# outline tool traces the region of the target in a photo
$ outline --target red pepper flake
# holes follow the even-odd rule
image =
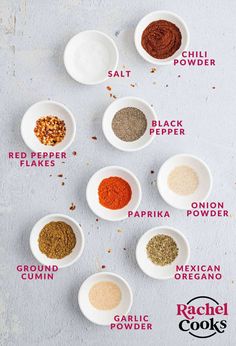
[[[113,97],[115,100],[117,98],[114,94]]]
[[[154,68],[151,68],[150,72],[153,73],[155,73],[157,69],[155,68],[157,67],[152,67]]]
[[[151,174],[154,174],[154,170],[151,170]]]
[[[52,177],[52,174],[50,174],[49,177]]]
[[[77,154],[76,150],[75,152],[74,150],[72,153],[73,156],[76,156]]]
[[[69,210],[74,211],[76,209],[76,205],[72,202],[69,208]]]
[[[111,98],[113,96],[111,92],[109,95]]]
[[[100,221],[98,220],[100,219],[96,218],[96,222]]]
[[[107,248],[107,253],[111,253],[112,251],[112,249],[110,247],[108,250]]]
[[[178,75],[178,78],[182,77],[180,76],[182,75]]]
[[[134,88],[135,86],[135,84],[130,84],[130,86]]]
[[[124,248],[122,249],[126,251],[126,248]]]
[[[104,265],[102,265],[101,268],[104,269],[107,267]]]
[[[91,137],[93,140],[97,140],[97,138],[98,137],[95,136]]]
[[[212,89],[216,89],[215,85],[214,87],[213,85]]]
[[[109,86],[108,86],[105,88],[109,91],[111,91],[113,89]]]
[[[65,184],[66,183],[62,182],[61,185],[64,186]]]
[[[62,176],[63,178],[63,174],[58,174],[57,176],[61,178]]]

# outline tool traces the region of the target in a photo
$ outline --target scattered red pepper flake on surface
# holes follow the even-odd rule
[[[150,72],[153,73],[155,73],[157,69],[155,68],[157,67],[152,67],[154,68],[151,68]]]
[[[69,210],[73,211],[74,210],[76,209],[76,205],[72,202],[69,208]]]
[[[126,248],[124,248],[122,249],[126,251]]]
[[[117,98],[114,94],[113,97],[115,100]]]
[[[104,265],[102,265],[101,268],[104,269],[107,267]]]
[[[96,218],[96,222],[100,221],[98,220],[100,219]]]
[[[75,152],[74,150],[72,153],[73,156],[76,156],[77,154],[76,150]]]
[[[105,88],[109,91],[111,91],[113,89],[109,86],[108,86]]]
[[[97,140],[97,138],[98,137],[95,136],[91,137],[93,140]]]
[[[120,229],[117,229],[118,234],[119,233],[120,233],[124,232]]]
[[[65,184],[66,183],[62,182],[61,185],[64,186]]]
[[[49,177],[52,177],[52,174],[50,174]]]
[[[59,174],[56,176],[60,177],[63,177],[63,174]]]
[[[131,87],[135,87],[135,84],[130,84]]]
[[[178,75],[178,78],[182,77],[180,76],[182,75]]]
[[[108,250],[107,248],[107,253],[111,253],[112,251],[112,249],[110,247]]]
[[[151,170],[151,174],[154,174],[154,170]]]

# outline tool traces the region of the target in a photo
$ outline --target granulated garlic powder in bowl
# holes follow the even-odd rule
[[[200,159],[192,155],[186,154],[180,154],[172,157],[165,161],[158,172],[157,181],[157,187],[163,199],[170,205],[178,209],[190,209],[193,202],[200,202],[207,199],[212,189],[212,175],[206,163]]]

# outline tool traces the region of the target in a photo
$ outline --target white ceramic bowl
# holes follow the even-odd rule
[[[127,169],[117,166],[108,166],[97,171],[90,179],[87,186],[86,192],[86,196],[88,204],[92,211],[98,216],[103,219],[111,221],[119,221],[128,218],[128,211],[135,211],[138,207],[141,201],[141,196],[142,196],[140,183],[133,173]],[[106,178],[114,176],[120,177],[128,182],[132,190],[132,194],[130,202],[124,207],[122,209],[112,210],[104,207],[99,203],[98,188],[102,180]]]
[[[82,254],[84,247],[84,235],[82,229],[76,221],[70,217],[62,214],[49,214],[38,221],[34,226],[31,232],[30,239],[30,247],[32,252],[34,256],[38,261],[44,265],[55,265],[61,268],[69,266],[76,262]],[[71,253],[67,256],[61,259],[53,259],[49,258],[44,254],[40,251],[38,241],[40,233],[44,226],[53,221],[62,221],[66,223],[71,226],[73,230],[76,237],[76,244],[74,248]]]
[[[79,290],[78,299],[79,305],[82,312],[85,317],[92,322],[99,325],[108,325],[114,322],[114,316],[117,315],[121,316],[128,314],[131,308],[133,301],[133,296],[132,291],[127,281],[120,276],[116,274],[109,272],[101,272],[90,276],[84,281]],[[99,310],[94,307],[91,304],[89,300],[89,292],[93,285],[102,281],[110,281],[116,284],[120,288],[121,292],[121,301],[119,305],[115,308],[111,310]]]
[[[103,117],[103,121],[102,125],[104,134],[106,138],[112,145],[118,149],[125,151],[135,151],[140,150],[144,148],[150,144],[154,140],[154,135],[150,135],[149,131],[152,126],[152,121],[157,119],[156,114],[153,108],[145,101],[140,98],[134,97],[124,97],[116,100],[111,103],[106,110]],[[113,131],[112,126],[112,122],[115,115],[121,109],[127,107],[133,107],[137,108],[142,111],[145,115],[147,120],[147,128],[143,136],[137,140],[132,142],[127,142],[123,141],[117,137]]]
[[[142,235],[138,242],[136,249],[136,258],[139,266],[144,273],[149,276],[155,279],[168,279],[173,278],[176,271],[176,265],[184,265],[189,262],[190,253],[190,249],[188,241],[182,233],[174,228],[170,227],[160,226],[162,227],[156,227],[151,229]],[[147,253],[146,247],[151,238],[159,234],[164,234],[172,237],[175,241],[179,250],[178,256],[176,258],[171,264],[164,266],[160,266],[155,264],[148,258]]]
[[[57,152],[64,151],[70,146],[74,139],[76,131],[76,125],[73,114],[71,112],[66,106],[58,102],[45,100],[46,101],[41,101],[34,104],[27,110],[22,119],[21,126],[21,134],[23,139],[25,143],[32,151],[37,152]],[[59,143],[54,146],[45,145],[41,143],[34,133],[34,129],[36,125],[36,122],[38,119],[48,115],[58,116],[62,120],[64,120],[66,128],[66,134],[63,140]]]
[[[148,14],[140,20],[135,30],[134,40],[136,48],[139,53],[144,59],[150,63],[159,65],[163,65],[171,63],[175,59],[179,58],[181,56],[182,52],[186,50],[189,44],[189,32],[185,22],[182,18],[175,14],[171,12],[167,11],[155,11]],[[180,48],[171,56],[165,59],[157,59],[148,54],[144,48],[142,47],[141,40],[143,32],[149,24],[158,20],[163,20],[170,21],[178,27],[180,31],[182,36],[182,40]]]
[[[119,55],[115,42],[109,36],[102,32],[94,30],[87,30],[79,33],[70,39],[64,51],[64,64],[69,75],[78,82],[89,85],[93,85],[101,83],[108,79],[108,71],[113,71],[117,68]]]
[[[163,199],[170,205],[178,209],[191,209],[191,204],[194,202],[201,202],[207,199],[211,191],[212,187],[212,176],[210,171],[208,167],[205,162],[198,158],[192,155],[186,154],[180,154],[172,157],[165,161],[161,167],[158,173],[157,180],[157,185],[160,193]],[[192,195],[186,195],[182,196],[175,193],[169,188],[168,183],[168,177],[172,170],[177,167],[182,165],[191,167],[196,173],[199,179],[199,183],[197,188]]]

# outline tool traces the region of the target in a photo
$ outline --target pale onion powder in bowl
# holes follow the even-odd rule
[[[183,195],[184,196],[193,194],[196,190],[199,184],[199,180],[197,174],[191,167],[183,165],[182,166],[178,166],[171,171],[168,177],[168,185],[170,189],[170,190],[179,195]]]

